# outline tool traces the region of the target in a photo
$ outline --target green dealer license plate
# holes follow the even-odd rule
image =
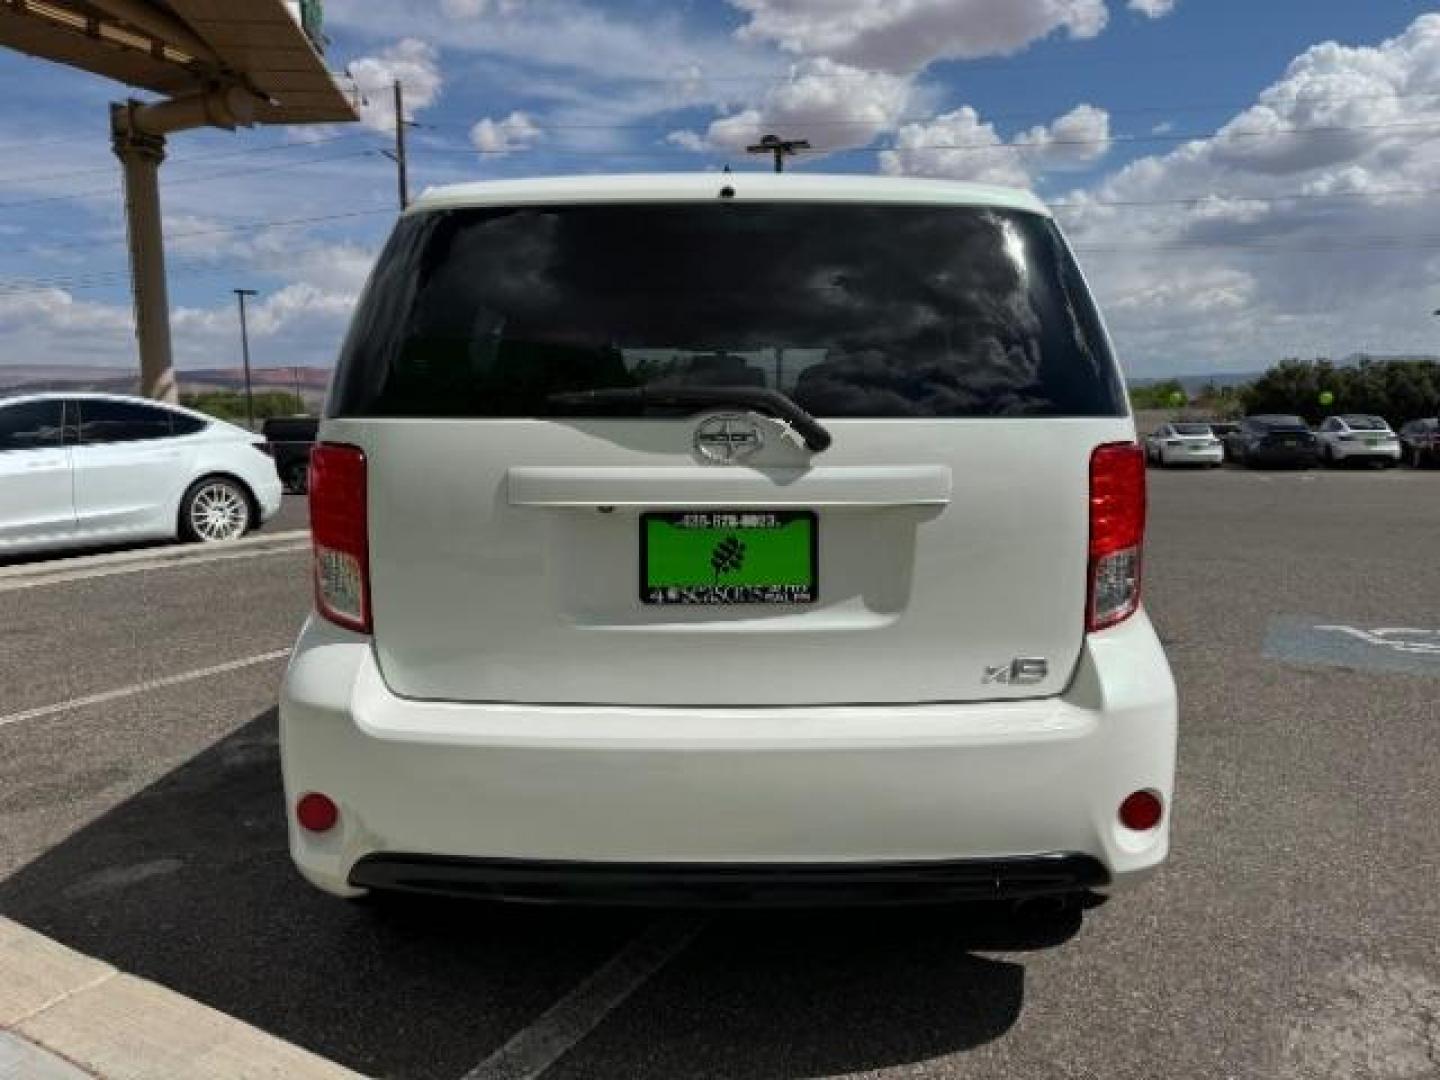
[[[640,520],[640,599],[646,604],[675,605],[807,604],[817,600],[816,573],[818,543],[816,515],[810,511],[733,510],[643,513]]]

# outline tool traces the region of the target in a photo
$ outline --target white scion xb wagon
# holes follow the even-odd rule
[[[281,695],[282,748],[292,856],[309,881],[338,895],[396,889],[534,900],[768,903],[1021,897],[1117,886],[1152,869],[1166,857],[1177,723],[1174,682],[1140,598],[1146,472],[1116,363],[1083,279],[1044,206],[1023,192],[918,180],[746,174],[559,179],[462,185],[426,194],[399,221],[362,298],[336,374],[310,476],[316,607],[296,646]]]

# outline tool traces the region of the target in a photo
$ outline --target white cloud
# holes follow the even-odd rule
[[[1048,125],[1035,126],[1007,143],[989,122],[984,122],[974,108],[967,105],[924,122],[904,124],[896,134],[895,149],[880,154],[880,169],[887,174],[929,176],[1028,188],[1039,173],[1055,169],[1086,167],[1096,161],[1108,151],[1109,115],[1103,110],[1084,103]]]
[[[702,152],[708,150],[709,146],[705,138],[690,130],[677,130],[669,132],[666,136],[666,142],[682,149],[693,152]]]
[[[209,237],[216,259],[238,267],[241,281],[247,273],[288,279],[282,286],[264,291],[248,308],[255,364],[330,365],[375,256],[374,248],[351,242],[332,243],[307,240],[273,229],[251,237]],[[96,302],[62,288],[0,292],[0,339],[6,343],[5,355],[15,362],[95,363],[125,369],[135,364],[135,342],[130,304],[122,301]],[[173,357],[179,370],[228,365],[238,360],[238,325],[234,301],[227,288],[217,286],[215,302],[205,307],[180,304],[171,309]],[[188,269],[172,262],[172,281]]]
[[[905,108],[910,90],[908,79],[882,72],[860,70],[820,57],[795,64],[788,79],[771,88],[759,104],[713,121],[703,139],[691,132],[673,132],[667,141],[688,149],[719,149],[739,152],[766,134],[807,139],[816,153],[868,145],[878,134],[891,128]]]
[[[571,0],[550,0],[544,3],[510,4],[508,18],[456,17],[434,3],[415,0],[342,0],[326,5],[326,24],[370,38],[410,37],[442,43],[447,54],[458,53],[516,63],[516,72],[544,79],[554,74],[543,69],[561,70],[572,88],[588,89],[587,80],[650,81],[658,74],[702,78],[705,73],[761,72],[776,66],[770,58],[739,45],[730,35],[698,28],[678,11],[647,10],[632,17],[599,4],[589,5]],[[492,2],[489,10],[506,14]]]
[[[394,130],[395,116],[393,86],[397,80],[402,84],[407,118],[412,118],[439,99],[443,83],[436,48],[419,38],[408,37],[382,50],[378,55],[363,57],[352,62],[346,67],[362,96],[361,119],[366,126],[379,131],[389,132]]]
[[[1343,355],[1355,351],[1434,350],[1434,286],[1440,260],[1425,241],[1434,234],[1433,195],[1392,193],[1431,189],[1440,170],[1440,15],[1426,14],[1396,38],[1368,48],[1317,45],[1296,58],[1279,80],[1210,137],[1193,139],[1170,152],[1136,160],[1091,189],[1067,195],[1060,217],[1086,261],[1124,353],[1141,371],[1239,369],[1267,364],[1283,355]]]
[[[1171,13],[1175,7],[1178,0],[1129,0],[1129,8],[1153,19],[1161,18]]]
[[[1060,29],[1079,39],[1095,37],[1104,29],[1109,15],[1104,0],[838,0],[730,0],[750,17],[739,33],[744,40],[773,42],[790,52],[825,56],[860,67],[892,71],[917,71],[937,59],[965,59],[1014,53]]]
[[[1030,148],[1026,161],[1034,171],[1087,167],[1108,153],[1110,136],[1109,116],[1106,110],[1083,103],[1048,126],[1037,126],[1015,138],[1015,145]]]
[[[484,118],[471,127],[470,138],[476,149],[486,153],[504,154],[529,148],[544,135],[541,130],[525,112],[514,111],[502,119]]]
[[[441,0],[441,10],[448,17],[459,20],[474,19],[493,13],[507,15],[519,10],[522,0]]]

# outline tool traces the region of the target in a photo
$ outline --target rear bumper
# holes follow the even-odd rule
[[[1402,454],[1399,444],[1374,446],[1358,445],[1347,445],[1334,442],[1331,446],[1331,453],[1338,459],[1366,459],[1388,461],[1400,461]]]
[[[572,892],[684,893],[716,874],[789,896],[803,886],[878,886],[913,893],[1011,895],[1132,882],[1162,862],[1167,855],[1176,734],[1176,691],[1158,641],[1145,614],[1087,639],[1070,687],[1059,698],[947,705],[743,708],[494,705],[416,701],[394,696],[377,670],[369,640],[311,618],[297,644],[281,693],[281,750],[288,807],[310,790],[328,794],[340,807],[340,824],[324,834],[305,833],[290,820],[291,856],[311,883],[342,896],[393,884],[493,895]],[[1168,807],[1164,824],[1143,834],[1123,828],[1116,816],[1121,799],[1140,788],[1157,791]],[[1070,869],[1037,885],[1032,873],[1058,857]]]
[[[897,904],[994,900],[1068,893],[1107,885],[1111,880],[1103,865],[1091,856],[1059,853],[1021,857],[901,863],[760,865],[755,864],[595,863],[560,861],[477,859],[380,852],[362,857],[349,872],[349,884],[357,887],[537,903],[736,906],[805,906],[822,903]]]
[[[1306,447],[1270,447],[1252,448],[1245,453],[1245,462],[1261,465],[1314,465],[1318,463],[1320,451],[1318,446]]]
[[[1224,459],[1223,447],[1217,445],[1193,450],[1182,447],[1161,447],[1161,457],[1165,465],[1212,465],[1221,463]]]

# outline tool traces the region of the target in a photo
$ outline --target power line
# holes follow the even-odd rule
[[[170,168],[182,168],[194,164],[218,160],[230,159],[271,152],[303,149],[337,142],[374,137],[371,132],[353,132],[345,134],[302,142],[273,144],[188,157],[172,157],[169,162]],[[36,174],[0,176],[0,183],[22,184],[102,173],[114,173],[116,166],[111,164],[48,174]]]
[[[1329,242],[1280,243],[1197,241],[1168,241],[1151,244],[1108,244],[1076,245],[1075,250],[1080,256],[1123,255],[1129,256],[1176,251],[1210,251],[1241,255],[1328,254],[1338,252],[1426,250],[1440,249],[1440,235],[1418,236],[1375,236],[1364,241],[1340,240]],[[128,278],[128,271],[121,270],[72,279],[64,279],[0,282],[0,298],[61,290],[73,292],[121,286]],[[197,268],[181,267],[189,278],[233,274],[234,267],[201,266]]]
[[[1296,253],[1425,248],[1440,246],[1440,234],[1420,235],[1395,234],[1363,237],[1338,238],[1328,241],[1321,239],[1296,242],[1281,237],[1226,241],[1181,239],[1148,243],[1116,243],[1076,244],[1075,251],[1089,254],[1160,252],[1180,250]]]
[[[1096,105],[1110,116],[1197,113],[1247,108],[1259,103],[1252,99],[1241,101],[1164,105],[1104,107]],[[630,124],[608,123],[546,123],[542,126],[548,131],[572,130],[591,131],[667,131],[675,127],[674,123],[651,122]],[[1303,102],[1306,106],[1322,103],[1346,103],[1354,101],[1401,99],[1420,97],[1440,98],[1440,90],[1374,94],[1362,94],[1306,97]],[[786,116],[785,125],[800,128],[823,126],[876,126],[875,118],[793,118]],[[1032,109],[1005,113],[984,113],[981,118],[986,121],[1054,119],[1055,111]],[[934,113],[897,116],[886,120],[889,125],[933,122],[937,117]],[[427,123],[423,127],[438,130],[469,130],[471,124]]]
[[[1169,206],[1194,206],[1209,203],[1239,203],[1276,204],[1294,201],[1319,201],[1423,196],[1440,194],[1440,186],[1336,192],[1291,192],[1273,195],[1248,195],[1220,192],[1164,199],[1047,201],[1046,205],[1053,210],[1071,210],[1097,208],[1135,208]],[[166,242],[231,233],[299,227],[365,217],[393,215],[394,209],[389,206],[347,212],[283,219],[255,219],[202,229],[167,233]],[[125,238],[78,240],[64,243],[32,245],[26,248],[0,249],[0,257],[23,255],[44,255],[54,251],[126,244]]]
[[[286,162],[278,165],[185,177],[165,181],[165,187],[218,179],[227,179],[323,164],[349,159],[372,156],[374,152],[370,150],[363,150],[298,162]],[[114,185],[108,187],[1,203],[0,209],[4,209],[118,194],[118,186]]]
[[[390,206],[339,213],[287,219],[254,220],[207,228],[165,234],[166,242],[249,230],[260,231],[309,225],[362,217],[395,214],[394,208]],[[33,254],[43,255],[52,251],[127,244],[125,237],[103,239],[83,240],[56,244],[41,244],[21,249],[0,249],[0,257]]]
[[[1233,202],[1269,204],[1303,200],[1360,199],[1414,196],[1440,194],[1440,188],[1407,188],[1403,189],[1379,189],[1371,191],[1321,192],[1296,192],[1265,196],[1255,196],[1216,192],[1202,195],[1150,200],[1100,200],[1049,201],[1045,204],[1052,209],[1080,209],[1092,207],[1194,206],[1214,202]]]
[[[1059,146],[1077,147],[1118,144],[1179,143],[1199,139],[1216,138],[1214,134],[1151,133],[1144,135],[1115,135],[1089,138],[1055,139],[1032,143],[1003,142],[937,143],[909,146],[891,144],[830,149],[815,147],[795,151],[812,156],[886,152],[905,153],[927,151],[996,151],[1039,152]],[[564,157],[671,157],[676,152],[666,149],[602,150],[529,145],[506,148],[488,149],[470,147],[430,146],[412,148],[412,153],[420,152],[435,155],[492,156],[500,157],[538,153]],[[1440,128],[1440,117],[1429,120],[1367,125],[1345,125],[1277,128],[1264,131],[1240,131],[1227,133],[1226,139],[1266,139],[1293,135],[1332,134],[1381,130],[1414,130]],[[739,152],[738,148],[715,148],[707,151],[709,157]]]
[[[131,271],[127,269],[96,273],[72,278],[38,279],[13,279],[9,281],[0,281],[0,297],[6,297],[60,291],[72,292],[123,286],[129,281]],[[234,266],[216,266],[205,264],[177,264],[171,267],[171,271],[182,271],[187,279],[234,274]]]
[[[879,152],[883,151],[906,152],[932,150],[992,150],[1041,151],[1057,146],[1079,146],[1160,142],[1186,142],[1198,139],[1217,138],[1218,134],[1202,135],[1193,134],[1154,133],[1145,135],[1122,135],[1077,139],[1054,139],[1033,143],[1013,143],[1009,142],[940,144],[934,143],[912,146],[888,146],[855,148],[862,151]],[[1264,131],[1239,131],[1227,133],[1224,138],[1272,138],[1289,135],[1334,134],[1378,130],[1432,128],[1440,126],[1440,116],[1433,120],[1369,125],[1347,125],[1277,128]]]

